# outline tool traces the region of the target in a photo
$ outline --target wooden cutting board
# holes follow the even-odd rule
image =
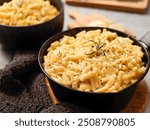
[[[109,9],[118,10],[131,12],[144,13],[145,13],[148,7],[148,1],[150,0],[65,0],[66,2],[66,3],[75,5],[82,6],[95,7]]]
[[[110,19],[100,14],[95,12],[95,13],[90,14],[86,15],[81,14],[80,12],[74,11],[70,11],[68,12],[69,16],[73,19],[73,22],[68,24],[69,25],[67,25],[69,29],[72,29],[78,27],[84,27],[88,25],[89,23],[100,20],[100,21],[104,22],[105,21],[110,21],[117,25],[119,23],[114,22]],[[130,31],[124,27],[124,32],[132,36],[136,36],[134,32]],[[116,27],[115,29],[117,29]]]

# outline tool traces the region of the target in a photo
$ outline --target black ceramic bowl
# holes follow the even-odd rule
[[[74,36],[79,32],[84,30],[88,31],[91,30],[102,29],[104,28],[96,27],[85,27],[81,28],[77,28],[70,30],[57,34],[46,41],[43,45],[40,50],[38,59],[39,61],[40,66],[42,70],[48,78],[48,79],[55,94],[57,98],[61,101],[71,101],[76,103],[81,106],[91,109],[94,112],[116,112],[120,111],[123,106],[128,102],[131,97],[131,96],[136,88],[137,84],[142,80],[147,73],[149,69],[150,61],[148,49],[146,45],[134,38],[122,32],[112,29],[106,29],[114,32],[115,32],[120,36],[124,37],[128,37],[133,40],[135,45],[141,46],[144,53],[143,62],[145,62],[146,70],[143,76],[135,83],[131,85],[123,90],[116,93],[103,93],[85,92],[79,91],[65,86],[60,83],[57,82],[48,75],[45,71],[43,67],[43,55],[44,57],[47,53],[47,50],[50,46],[50,44],[57,40],[61,39],[64,35]],[[150,33],[144,36],[143,39],[143,40],[147,37],[149,37]]]
[[[61,0],[50,0],[52,4],[53,5],[59,10],[59,14],[57,16],[50,20],[46,22],[40,24],[29,26],[14,26],[0,25],[0,42],[4,47],[11,48],[40,48],[43,43],[50,37],[55,34],[61,31],[62,31],[63,26],[64,22],[64,6]],[[9,0],[1,0],[0,2],[0,6],[1,5],[5,2],[11,1]],[[50,9],[49,11],[51,11]]]

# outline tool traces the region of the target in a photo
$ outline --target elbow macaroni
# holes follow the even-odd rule
[[[4,25],[15,26],[26,26],[33,25],[45,22],[55,17],[59,13],[57,9],[52,5],[51,5],[50,1],[46,0],[12,0],[11,2],[5,3],[1,6],[0,7],[0,24]]]
[[[142,61],[143,53],[140,47],[136,45],[132,45],[133,41],[128,38],[120,37],[115,33],[108,31],[105,28],[103,31],[99,30],[87,31],[83,31],[77,34],[76,33],[76,37],[66,36],[59,40],[51,44],[47,51],[49,52],[44,57],[44,61],[43,65],[45,70],[52,78],[68,87],[82,91],[95,92],[117,92],[127,87],[135,82],[142,76],[145,71],[144,63]],[[100,47],[102,48],[97,48]]]

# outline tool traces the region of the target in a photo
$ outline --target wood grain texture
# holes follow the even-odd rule
[[[84,6],[93,7],[102,8],[116,10],[126,11],[130,12],[145,13],[147,8],[148,8],[148,0],[131,0],[133,1],[129,0],[131,1],[127,0],[65,0],[66,2],[66,3],[79,6]]]
[[[59,100],[58,100],[53,92],[53,91],[47,78],[46,76],[45,78],[45,83],[47,87],[48,92],[52,101],[54,105],[56,105],[60,103]]]

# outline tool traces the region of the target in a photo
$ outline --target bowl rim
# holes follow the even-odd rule
[[[4,25],[0,24],[0,27],[11,28],[15,29],[20,28],[27,28],[28,27],[29,28],[41,26],[50,22],[53,22],[54,21],[60,16],[64,13],[64,2],[63,4],[62,0],[59,0],[59,2],[61,5],[61,7],[58,15],[57,15],[51,19],[50,19],[47,21],[40,23],[32,25],[18,26],[14,26]],[[48,0],[50,1],[52,0],[50,0]],[[56,0],[53,0],[54,1]]]
[[[39,65],[42,70],[42,71],[48,78],[49,79],[53,81],[54,82],[60,86],[58,87],[63,87],[72,91],[83,93],[90,94],[96,94],[96,95],[100,94],[109,95],[120,94],[134,87],[136,87],[137,84],[145,77],[148,72],[150,67],[149,68],[150,64],[150,59],[148,50],[146,46],[135,37],[130,36],[130,35],[118,30],[110,28],[104,27],[78,27],[76,28],[71,29],[64,31],[63,31],[59,33],[58,33],[51,37],[46,41],[44,43],[41,47],[38,54],[38,61]],[[146,69],[144,73],[137,81],[125,88],[119,91],[115,92],[88,92],[75,89],[74,89],[70,87],[68,87],[59,82],[55,80],[47,74],[47,72],[45,71],[41,61],[42,52],[45,51],[47,51],[48,48],[45,48],[45,46],[50,45],[48,46],[49,48],[51,44],[50,41],[56,37],[57,37],[58,40],[62,38],[59,37],[61,37],[63,33],[63,37],[64,35],[64,33],[68,33],[78,29],[81,30],[76,32],[78,33],[87,29],[88,31],[92,30],[101,29],[101,30],[106,29],[110,31],[115,32],[118,34],[118,33],[124,35],[129,38],[130,38],[135,42],[142,47],[143,50],[144,48],[145,54],[148,60],[146,64]]]

